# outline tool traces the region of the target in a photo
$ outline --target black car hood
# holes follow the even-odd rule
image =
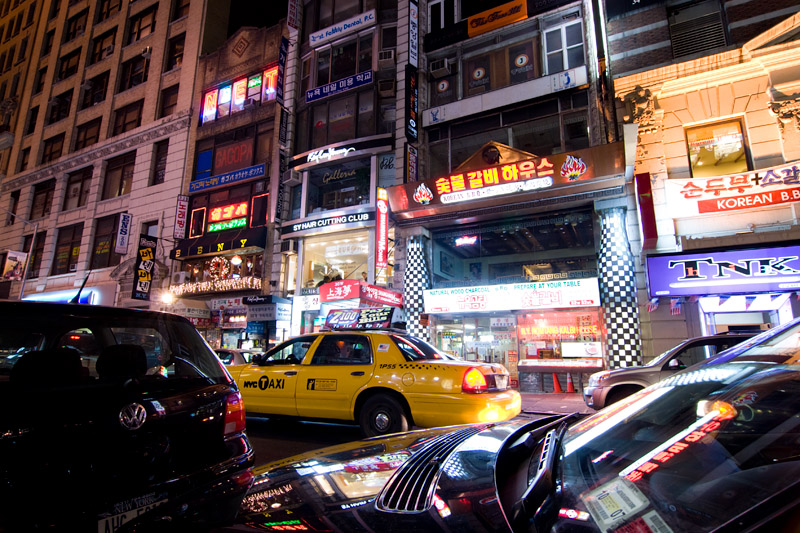
[[[313,531],[349,532],[354,531],[428,531],[433,530],[506,531],[510,529],[498,499],[495,481],[495,460],[505,440],[532,422],[524,418],[496,424],[480,424],[429,429],[364,440],[323,449],[255,469],[255,482],[241,505],[237,530],[246,525],[259,530],[296,526]]]

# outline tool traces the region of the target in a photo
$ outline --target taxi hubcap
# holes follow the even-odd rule
[[[374,422],[377,429],[381,431],[385,430],[389,427],[390,421],[389,417],[385,412],[376,414]]]

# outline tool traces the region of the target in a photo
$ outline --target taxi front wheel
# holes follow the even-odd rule
[[[393,433],[408,431],[409,427],[408,418],[402,407],[396,400],[389,396],[384,394],[378,394],[367,400],[360,413],[359,420],[362,433],[367,437],[378,436]]]

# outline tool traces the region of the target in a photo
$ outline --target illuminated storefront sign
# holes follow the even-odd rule
[[[351,152],[355,151],[355,148],[351,147],[347,147],[337,148],[331,147],[326,149],[313,151],[307,155],[306,162],[311,163],[325,162],[345,157]]]
[[[216,117],[217,105],[219,90],[213,90],[205,94],[204,98],[202,118],[202,122],[204,123],[209,121],[213,121]]]
[[[800,162],[795,162],[747,173],[707,178],[679,179],[664,180],[666,200],[675,218],[680,217],[738,211],[796,202],[800,201]]]
[[[313,89],[307,90],[305,101],[308,103],[324,98],[349,91],[368,84],[373,81],[373,70],[368,70],[348,77]]]
[[[424,290],[424,313],[440,313],[463,312],[506,311],[512,309],[547,309],[581,307],[596,307],[600,306],[599,286],[597,278],[575,280],[495,285]]]
[[[277,66],[263,72],[263,94],[265,100],[272,100],[277,98],[277,92],[279,73],[279,67]]]
[[[200,179],[194,181],[189,184],[189,192],[195,192],[223,186],[241,181],[248,180],[254,178],[265,176],[265,163],[227,173]]]
[[[151,285],[155,269],[155,260],[158,238],[150,235],[140,235],[138,245],[138,251],[134,270],[135,276],[132,292],[132,299],[148,301],[150,298]]]
[[[800,246],[781,247],[728,251],[716,251],[701,253],[648,256],[646,260],[649,293],[651,297],[666,296],[679,296],[794,291],[800,289]]]
[[[477,236],[464,236],[456,239],[455,244],[457,247],[463,246],[474,245],[477,241]]]
[[[176,239],[181,239],[185,237],[186,231],[186,227],[189,204],[189,197],[184,195],[178,195],[177,200],[175,222],[173,237]]]
[[[247,218],[238,218],[240,219],[227,220],[220,222],[213,223],[209,224],[207,232],[215,232],[245,227],[247,226]]]
[[[473,37],[507,25],[520,20],[527,18],[527,2],[524,0],[517,0],[477,14],[467,19],[469,37]]]
[[[201,123],[209,122],[226,116],[230,113],[242,111],[248,107],[244,104],[257,104],[278,99],[278,85],[280,76],[279,65],[269,68],[235,80],[225,85],[208,91],[204,94],[201,116]]]
[[[383,188],[377,188],[377,212],[375,258],[375,262],[376,271],[385,270],[388,266],[388,252],[389,208],[387,190]]]
[[[319,46],[329,41],[374,25],[377,21],[375,8],[364,13],[338,23],[313,33],[309,34],[309,44],[313,47]]]
[[[283,236],[296,233],[315,231],[324,228],[354,224],[364,225],[367,223],[376,219],[376,214],[374,210],[368,212],[356,213],[345,215],[335,216],[312,220],[308,220],[282,227],[281,231]]]
[[[254,152],[254,136],[242,141],[216,147],[214,151],[213,172],[217,175],[237,170],[252,165]]]
[[[246,217],[248,213],[248,202],[240,202],[240,203],[224,206],[212,208],[210,211],[209,218],[210,222],[217,222],[242,217]]]

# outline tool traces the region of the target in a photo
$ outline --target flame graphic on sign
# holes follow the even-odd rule
[[[562,177],[567,179],[570,181],[574,181],[578,179],[586,172],[587,168],[586,164],[582,160],[581,158],[577,158],[571,155],[568,155],[566,160],[562,166],[560,173]]]
[[[419,203],[425,205],[429,204],[433,198],[433,194],[431,190],[422,182],[415,190],[413,197],[414,200]]]

